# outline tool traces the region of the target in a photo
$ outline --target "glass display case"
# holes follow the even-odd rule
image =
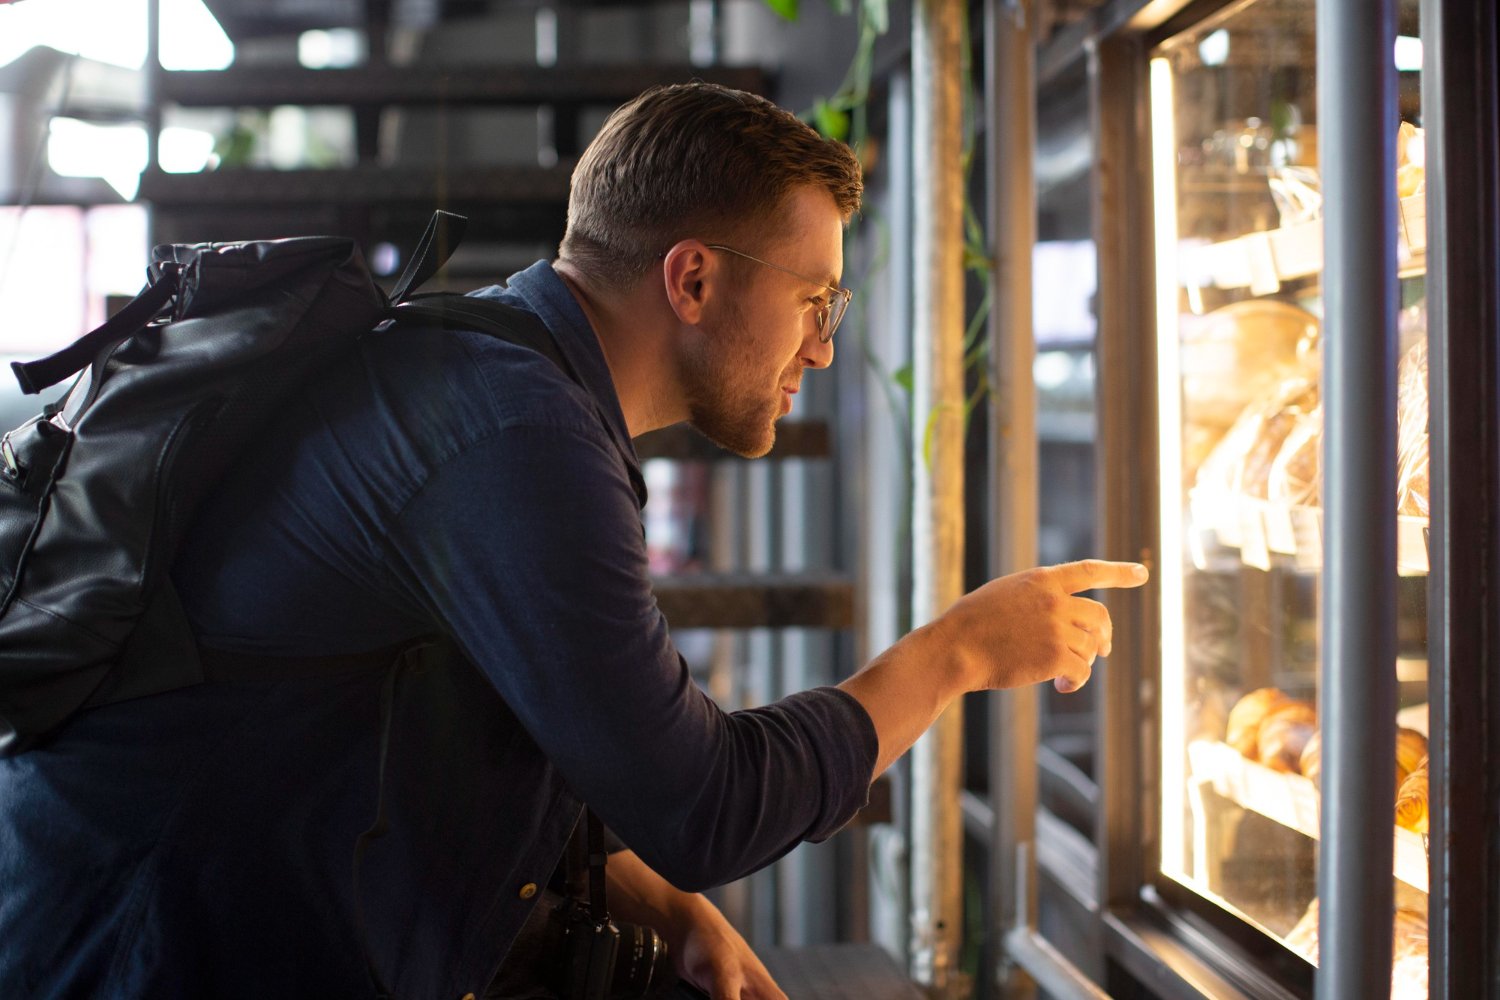
[[[1005,692],[997,701],[1010,727],[991,736],[994,811],[992,915],[1005,947],[990,996],[1123,997],[1500,1000],[1500,684],[1500,447],[1500,9],[1463,0],[1117,0],[1039,46],[1034,83],[1045,105],[1078,79],[1059,67],[1086,62],[1092,157],[1089,216],[1096,256],[1096,555],[1150,564],[1149,587],[1098,594],[1115,620],[1113,654],[1094,674],[1092,827],[1063,828],[1031,794],[1032,775],[1046,772],[1036,692]],[[992,88],[996,136],[1013,145],[1028,141],[1025,87]],[[993,19],[995,61],[1012,56],[1016,20]],[[1032,206],[1045,219],[1045,189]]]
[[[1323,197],[1320,171],[1314,4],[1305,0],[1237,2],[1158,43],[1149,53],[1150,157],[1156,239],[1161,588],[1160,871],[1166,879],[1309,963],[1319,963],[1318,878],[1322,761],[1320,669],[1324,602]],[[1402,34],[1394,52],[1400,81],[1396,173],[1387,179],[1398,200],[1399,371],[1395,373],[1398,483],[1395,495],[1367,497],[1397,510],[1397,659],[1367,669],[1394,672],[1399,688],[1395,760],[1363,763],[1390,772],[1396,813],[1365,819],[1390,828],[1394,844],[1393,997],[1427,997],[1428,834],[1427,589],[1430,496],[1425,275],[1426,187],[1417,4],[1399,4]],[[1370,351],[1380,350],[1379,331],[1371,331]]]

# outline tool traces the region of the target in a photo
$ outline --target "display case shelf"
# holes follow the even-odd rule
[[[1310,277],[1322,272],[1324,258],[1323,222],[1319,219],[1246,235],[1185,251],[1181,272],[1186,285],[1199,288],[1248,289],[1254,295],[1276,294],[1284,282]],[[1426,197],[1420,193],[1399,199],[1400,254],[1402,275],[1413,275],[1425,271],[1426,233]]]
[[[1313,839],[1320,837],[1320,793],[1316,785],[1304,775],[1277,771],[1245,757],[1225,743],[1200,740],[1189,743],[1188,752],[1192,780],[1209,785],[1217,794],[1277,823]],[[1394,824],[1394,875],[1396,879],[1424,893],[1428,891],[1428,857],[1424,837]]]
[[[1323,510],[1318,507],[1285,504],[1239,494],[1229,494],[1199,488],[1189,494],[1193,527],[1203,530],[1192,532],[1191,554],[1196,567],[1201,570],[1215,568],[1215,561],[1203,542],[1205,533],[1226,548],[1237,550],[1241,563],[1265,570],[1270,569],[1276,556],[1290,557],[1297,569],[1314,572],[1323,568]],[[1429,572],[1429,518],[1404,514],[1397,517],[1397,569],[1401,576],[1426,576]]]

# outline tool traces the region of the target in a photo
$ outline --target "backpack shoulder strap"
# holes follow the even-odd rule
[[[417,296],[392,308],[389,314],[400,325],[436,326],[452,330],[472,330],[530,349],[548,358],[573,381],[586,389],[581,378],[563,353],[554,336],[539,317],[525,310],[490,300],[453,293],[432,293]]]

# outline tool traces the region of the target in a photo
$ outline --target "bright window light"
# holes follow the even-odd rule
[[[1204,37],[1199,44],[1199,55],[1204,65],[1209,66],[1219,66],[1224,64],[1228,59],[1230,48],[1230,37],[1228,31],[1221,28]]]
[[[48,151],[49,165],[58,175],[72,177],[98,177],[103,179],[127,201],[134,199],[138,189],[141,172],[145,169],[147,160],[147,136],[143,126],[100,126],[74,119],[54,118],[50,124]]]
[[[298,36],[298,59],[301,65],[310,69],[344,68],[356,65],[362,61],[364,53],[364,40],[360,33],[352,29],[309,30]]]
[[[147,52],[146,7],[144,0],[46,0],[42,2],[26,2],[0,7],[0,64],[9,63],[35,46],[47,46],[60,51],[129,68],[140,68]]]
[[[1408,36],[1398,36],[1395,41],[1394,58],[1396,69],[1403,72],[1412,72],[1421,71],[1423,64],[1423,47],[1420,38]]]
[[[143,67],[147,52],[147,9],[145,0],[32,0],[20,3],[0,5],[0,65],[8,64],[37,45],[90,59],[134,69]],[[167,69],[221,69],[232,63],[234,47],[201,0],[162,0],[160,59]]]
[[[161,0],[160,63],[167,70],[214,70],[227,68],[234,60],[234,47],[216,20],[201,0]]]
[[[162,170],[169,173],[188,173],[201,172],[209,166],[213,155],[215,136],[211,133],[199,130],[179,127],[165,127],[159,135],[158,161]]]

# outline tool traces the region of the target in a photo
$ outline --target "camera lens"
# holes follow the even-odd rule
[[[677,977],[672,967],[666,943],[653,928],[621,922],[618,926],[620,936],[611,991],[611,997],[631,1000],[660,996],[677,982]]]

